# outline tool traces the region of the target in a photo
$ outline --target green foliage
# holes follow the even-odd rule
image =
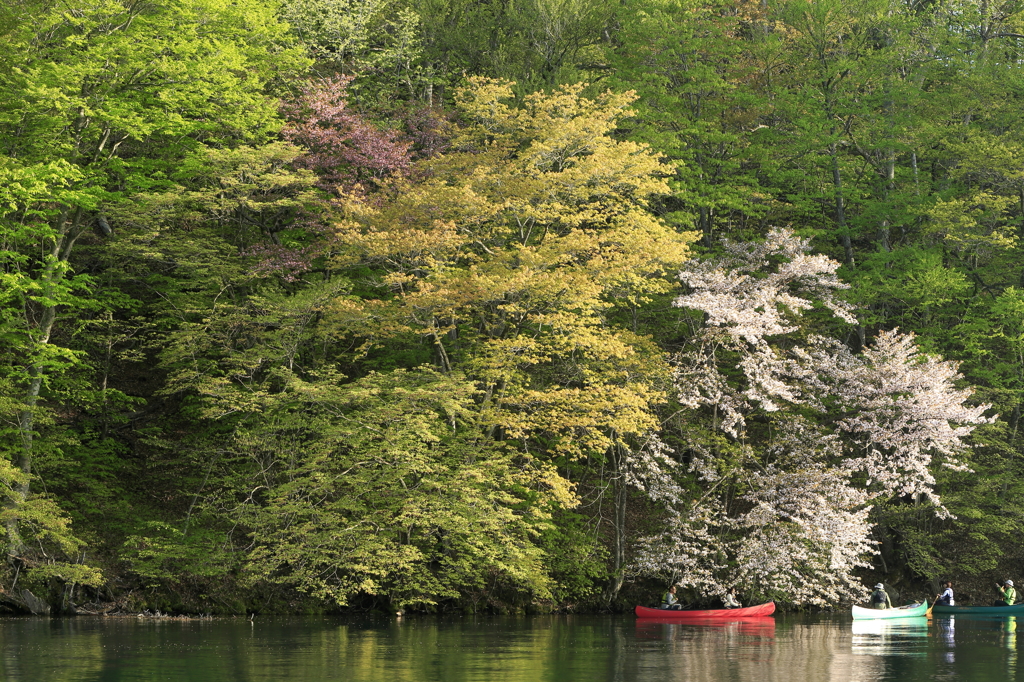
[[[279,126],[274,101],[268,97],[267,83],[306,65],[296,51],[284,44],[286,28],[265,4],[245,1],[191,0],[148,3],[101,0],[72,10],[44,4],[25,5],[19,13],[5,13],[0,61],[11,66],[0,75],[0,171],[5,189],[0,190],[0,277],[5,285],[0,304],[0,333],[5,341],[0,372],[5,390],[4,464],[15,461],[23,476],[9,481],[3,510],[9,555],[44,553],[48,544],[70,557],[82,544],[70,534],[66,517],[49,497],[31,494],[32,477],[59,467],[56,443],[75,443],[67,426],[56,428],[52,404],[74,405],[67,393],[72,375],[86,366],[84,354],[76,349],[61,322],[74,315],[86,316],[126,297],[95,295],[96,279],[74,271],[71,262],[74,246],[95,223],[110,229],[104,214],[131,193],[166,187],[171,173],[186,153],[209,145],[263,140]],[[96,584],[99,576],[82,567],[69,581]],[[65,567],[57,571],[48,560],[52,576],[72,576]],[[108,410],[117,403],[117,392],[111,391]]]
[[[420,17],[415,7],[404,6],[399,0],[288,0],[283,6],[283,16],[314,57],[334,64],[346,73],[356,73],[362,76],[356,86],[357,93],[362,90],[369,99],[375,94],[385,97],[397,91],[409,98],[415,98],[425,84]]]
[[[745,134],[747,128],[756,127],[762,93],[752,78],[750,61],[752,45],[738,36],[744,21],[750,19],[747,6],[729,13],[729,3],[713,3],[643,0],[625,4],[620,40],[608,47],[609,58],[616,67],[611,79],[616,86],[637,90],[640,95],[632,137],[647,142],[675,163],[672,198],[664,207],[673,223],[694,225],[703,235],[708,246],[719,233],[738,223],[764,215],[770,198],[761,190],[759,177],[751,171],[762,158],[754,137]]]
[[[232,569],[232,558],[225,545],[225,534],[214,528],[198,527],[183,531],[165,522],[151,521],[142,525],[139,535],[129,535],[125,540],[121,555],[133,572],[147,581],[146,586],[152,588],[181,581],[184,577],[193,578],[221,577]]]
[[[267,503],[246,513],[256,547],[248,558],[248,579],[254,583],[267,579],[291,585],[318,598],[344,605],[357,594],[385,595],[393,606],[432,604],[483,588],[496,577],[542,599],[549,594],[541,553],[531,539],[548,518],[525,500],[545,491],[528,492],[547,475],[540,464],[517,463],[515,453],[484,438],[479,428],[472,428],[475,417],[472,400],[475,389],[463,380],[425,370],[371,376],[341,387],[329,373],[309,382],[286,376],[282,392],[270,396],[259,421],[239,429],[235,444],[246,456],[264,463],[265,477],[274,482],[264,494]]]
[[[40,548],[41,552],[32,554],[21,559],[21,564],[26,570],[26,577],[33,581],[43,583],[50,578],[57,578],[69,583],[76,583],[97,587],[105,581],[102,572],[97,568],[62,560],[61,557],[77,559],[85,543],[72,532],[71,521],[55,500],[49,496],[37,494],[27,499],[21,499],[18,486],[23,485],[28,476],[5,459],[0,461],[0,495],[5,507],[0,512],[0,521],[6,526],[13,523],[17,525],[21,539],[27,546]]]
[[[854,286],[849,298],[862,307],[861,321],[868,325],[896,324],[902,328],[926,331],[924,344],[932,344],[935,340],[933,335],[957,322],[956,311],[961,310],[963,301],[972,295],[972,287],[968,278],[961,270],[947,266],[940,250],[935,248],[905,247],[888,252],[882,251],[862,256],[860,266],[850,277]]]
[[[893,498],[875,510],[878,570],[917,578],[1007,570],[1022,517],[1019,425],[1024,397],[1024,258],[1024,130],[1021,126],[1021,8],[977,3],[896,5],[878,1],[627,0],[284,0],[99,0],[67,5],[27,0],[0,6],[0,191],[0,489],[10,565],[33,585],[102,580],[82,556],[148,589],[215,595],[231,610],[249,588],[336,606],[363,600],[437,608],[541,600],[574,605],[610,597],[636,535],[663,524],[656,504],[626,513],[626,482],[652,448],[685,465],[703,451],[707,475],[732,480],[722,499],[741,513],[750,444],[777,427],[754,419],[742,444],[715,434],[719,414],[702,415],[674,401],[670,358],[691,345],[703,320],[669,305],[680,292],[675,276],[699,236],[702,253],[717,253],[719,237],[759,239],[773,226],[789,226],[841,262],[860,323],[848,330],[818,309],[778,352],[818,335],[839,338],[857,354],[881,330],[913,331],[921,349],[955,360],[1001,419],[976,431],[971,473],[937,470],[937,489],[955,518],[937,520],[918,499]],[[382,121],[407,121],[413,148],[425,150],[410,174],[369,175],[354,192],[327,200],[304,149],[280,140],[279,97],[303,88],[309,66],[316,75],[351,74],[354,99]],[[719,352],[722,376],[737,381],[739,355]],[[700,481],[682,476],[679,488],[696,501],[706,491]],[[360,130],[319,130],[343,140]],[[417,103],[435,108],[429,116],[409,113]]]
[[[601,590],[606,576],[609,550],[601,544],[592,527],[593,521],[589,516],[576,511],[562,510],[553,515],[552,523],[541,532],[538,542],[545,555],[545,565],[552,578],[552,598],[556,604],[571,607],[578,604],[592,602]]]
[[[49,562],[38,566],[30,568],[26,573],[25,580],[27,584],[32,585],[44,586],[51,581],[58,581],[64,584],[76,585],[97,588],[104,584],[105,579],[99,569],[85,565],[62,562]]]

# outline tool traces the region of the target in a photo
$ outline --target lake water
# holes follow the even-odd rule
[[[728,623],[691,625],[641,621],[631,616],[415,617],[398,622],[385,619],[271,618],[184,621],[138,618],[0,619],[0,679],[7,681],[144,681],[202,682],[213,681],[480,682],[719,681],[798,682],[804,680],[844,682],[942,680],[1009,680],[1018,678],[1016,623],[1012,617],[990,618],[966,616],[853,622],[849,616],[780,615]]]

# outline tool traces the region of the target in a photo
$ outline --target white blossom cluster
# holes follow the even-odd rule
[[[798,329],[787,317],[787,312],[796,314],[814,307],[815,301],[850,323],[856,322],[850,306],[836,297],[836,291],[848,288],[835,274],[840,264],[824,255],[811,255],[809,241],[796,237],[789,229],[773,229],[764,243],[742,243],[724,242],[726,254],[723,258],[701,262],[697,261],[678,276],[692,291],[678,298],[674,305],[704,311],[708,316],[707,325],[724,328],[733,337],[746,339],[750,344],[757,345],[766,337],[787,333]]]
[[[867,566],[866,557],[872,553],[869,494],[852,484],[846,471],[833,465],[842,454],[842,439],[822,431],[813,424],[798,416],[779,423],[779,431],[766,450],[762,468],[746,473],[749,491],[742,496],[753,507],[739,516],[737,525],[744,532],[736,551],[737,579],[740,584],[761,586],[799,602],[822,605],[840,600],[863,589],[851,574],[855,568]]]
[[[657,433],[649,433],[644,440],[643,446],[636,451],[625,452],[623,470],[626,483],[642,490],[653,500],[670,502],[678,499],[683,494],[683,490],[676,482],[673,474],[679,470],[678,462],[673,458],[674,453],[660,438]]]
[[[824,256],[811,255],[809,243],[786,230],[774,230],[763,244],[725,244],[725,256],[689,267],[679,277],[690,289],[675,304],[706,313],[706,323],[689,350],[678,357],[676,385],[680,402],[693,411],[689,471],[701,493],[682,494],[684,487],[663,485],[658,497],[670,507],[667,532],[641,541],[634,567],[638,573],[668,575],[707,594],[723,594],[734,585],[801,603],[824,604],[862,595],[864,589],[852,572],[865,565],[874,551],[869,516],[873,499],[910,495],[933,499],[937,514],[946,514],[933,491],[932,460],[954,468],[965,468],[957,456],[968,447],[965,440],[976,424],[991,421],[983,415],[989,406],[969,406],[970,389],[957,388],[957,364],[918,353],[913,336],[892,331],[879,334],[873,346],[856,355],[838,341],[813,336],[802,343],[794,333],[804,312],[821,305],[846,322],[856,322],[849,306],[836,297],[845,286],[835,275],[840,264]]]
[[[969,406],[972,389],[955,387],[960,377],[956,363],[918,353],[913,336],[892,331],[879,333],[873,345],[857,357],[836,341],[820,338],[812,338],[813,348],[799,358],[799,376],[811,401],[831,418],[837,431],[846,435],[850,443],[843,466],[866,476],[865,483],[878,495],[922,495],[940,503],[932,488],[935,482],[930,467],[936,458],[944,466],[960,470],[967,469],[956,457],[968,447],[965,440],[977,424],[992,422],[996,418],[984,416],[990,405]]]
[[[705,593],[723,595],[728,591],[722,579],[729,569],[725,561],[728,555],[728,546],[721,540],[720,529],[730,522],[723,509],[717,506],[718,499],[712,497],[692,505],[679,504],[669,505],[669,516],[664,533],[641,540],[629,569],[636,575],[662,575],[668,577],[672,583],[692,587]]]

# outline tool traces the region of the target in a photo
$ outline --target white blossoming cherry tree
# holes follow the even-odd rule
[[[986,405],[969,406],[970,390],[957,387],[957,365],[918,352],[913,336],[893,331],[880,333],[871,347],[856,355],[839,341],[808,333],[808,310],[823,310],[847,324],[855,322],[851,308],[837,296],[847,286],[835,275],[840,263],[822,255],[812,255],[808,241],[782,229],[772,231],[764,243],[725,243],[722,257],[692,263],[679,276],[689,290],[675,304],[704,314],[689,347],[679,357],[676,381],[679,402],[686,408],[681,463],[676,469],[650,467],[634,481],[668,509],[663,532],[640,541],[632,568],[637,574],[662,575],[707,595],[721,595],[734,586],[755,597],[821,605],[864,594],[854,570],[868,566],[874,549],[870,516],[873,502],[906,496],[933,504],[937,515],[948,515],[934,491],[931,466],[965,467],[957,457],[969,446],[965,440],[976,424],[988,422]]]

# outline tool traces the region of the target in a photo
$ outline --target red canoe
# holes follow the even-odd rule
[[[694,610],[674,610],[637,606],[635,610],[636,616],[642,618],[675,619],[696,619],[735,618],[755,616],[767,616],[773,614],[775,610],[774,601],[754,606],[730,609]]]

